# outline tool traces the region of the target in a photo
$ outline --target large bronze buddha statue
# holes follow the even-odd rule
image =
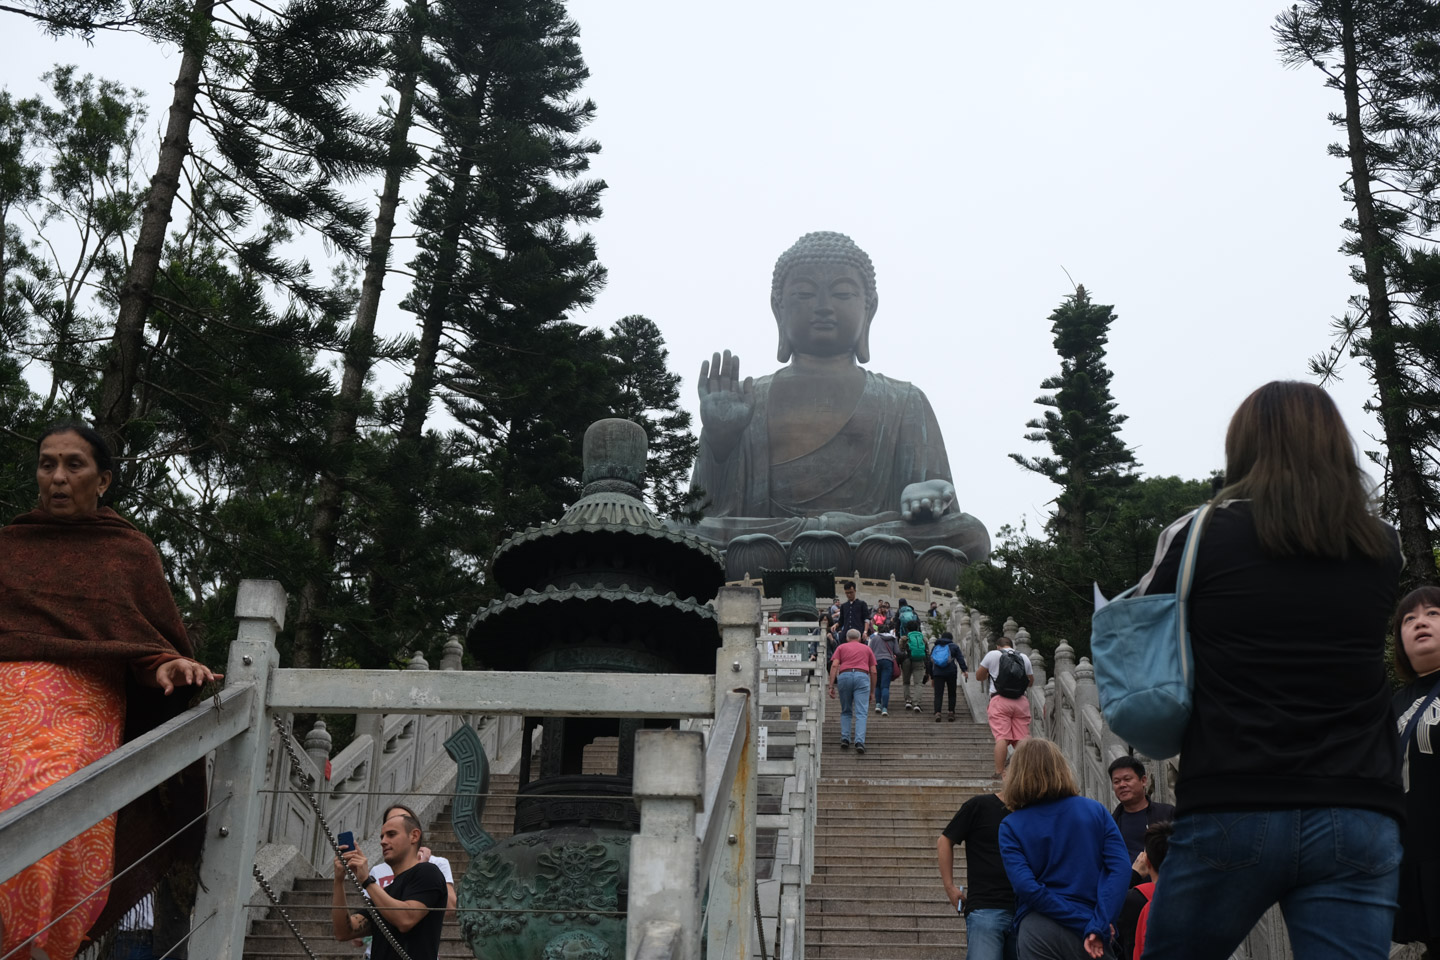
[[[776,261],[770,301],[779,333],[778,360],[788,364],[769,376],[741,379],[739,357],[727,350],[701,365],[699,385],[702,432],[691,485],[704,493],[705,515],[695,532],[727,552],[727,573],[733,578],[779,565],[802,544],[812,566],[836,565],[837,572],[930,581],[951,588],[961,566],[987,558],[991,542],[983,523],[958,509],[942,434],[928,400],[918,387],[868,370],[870,327],[878,305],[873,267],[867,254],[842,233],[818,232],[805,235]]]

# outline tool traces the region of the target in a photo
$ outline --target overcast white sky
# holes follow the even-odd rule
[[[876,265],[880,304],[872,334],[872,368],[923,387],[943,427],[961,506],[990,526],[1043,520],[1055,488],[1011,463],[1006,454],[1043,452],[1022,439],[1042,379],[1059,370],[1046,317],[1071,289],[1065,271],[1116,310],[1109,359],[1126,438],[1149,475],[1203,476],[1223,463],[1223,433],[1230,413],[1250,390],[1269,379],[1306,377],[1306,358],[1330,345],[1329,323],[1355,289],[1340,254],[1343,164],[1325,154],[1336,133],[1325,117],[1340,106],[1317,72],[1284,70],[1275,56],[1269,25],[1284,4],[1220,0],[1205,5],[1037,0],[1024,4],[735,1],[727,4],[582,0],[572,3],[599,113],[589,132],[604,145],[593,172],[608,182],[604,217],[592,227],[611,280],[583,321],[607,325],[625,314],[644,313],[662,328],[698,426],[695,379],[701,360],[724,347],[740,353],[743,373],[759,375],[777,367],[768,285],[775,258],[801,234],[821,229],[849,233]],[[13,92],[32,92],[47,66],[60,60],[151,91],[152,121],[162,120],[178,58],[136,39],[101,36],[94,45],[51,41],[12,15],[0,17],[0,77]],[[1364,449],[1377,429],[1361,408],[1372,392],[1364,370],[1352,361],[1334,394]],[[414,321],[396,307],[403,284],[392,282],[381,320],[393,333]]]

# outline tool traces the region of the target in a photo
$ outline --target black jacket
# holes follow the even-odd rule
[[[858,629],[864,639],[865,624],[871,615],[868,606],[864,600],[857,598],[857,599],[840,604],[839,619],[840,631],[840,641],[845,642],[845,633],[850,629]]]

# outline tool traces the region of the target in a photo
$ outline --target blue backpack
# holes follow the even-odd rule
[[[1153,759],[1165,759],[1178,754],[1191,714],[1194,682],[1187,606],[1201,539],[1211,506],[1207,504],[1196,511],[1190,524],[1178,572],[1176,593],[1135,596],[1133,586],[1093,613],[1091,643],[1096,681],[1104,719],[1119,737]]]
[[[951,662],[951,651],[954,644],[946,643],[937,643],[931,654],[932,668],[938,670],[946,668]]]

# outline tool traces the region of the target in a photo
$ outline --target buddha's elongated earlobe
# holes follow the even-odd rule
[[[867,363],[870,359],[869,336],[870,329],[873,318],[873,311],[863,325],[861,332],[855,347],[855,356],[857,361],[862,364]]]
[[[782,328],[777,331],[778,335],[777,360],[782,363],[787,363],[791,358],[793,352],[792,347]]]

